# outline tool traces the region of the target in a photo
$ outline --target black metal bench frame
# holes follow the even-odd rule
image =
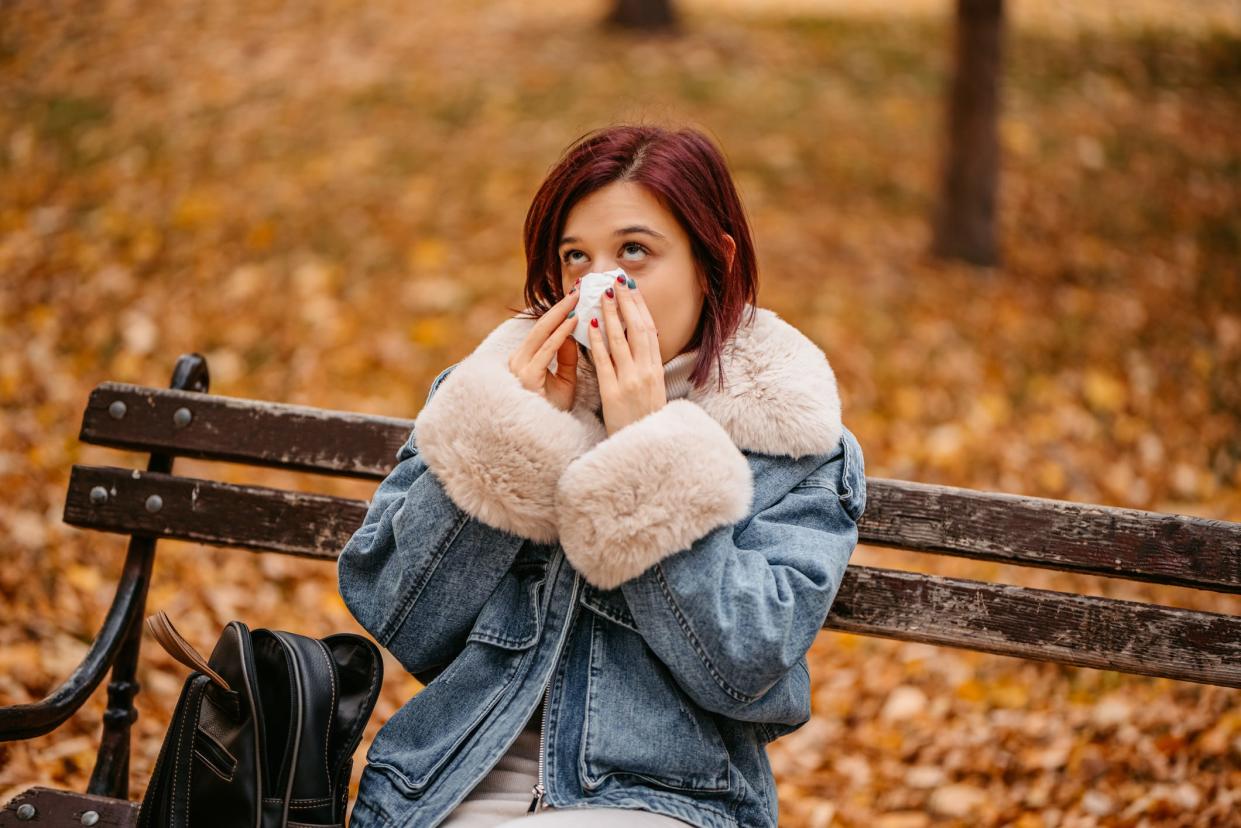
[[[86,795],[33,786],[0,809],[0,827],[36,820],[61,824],[131,825],[138,805],[128,800],[130,737],[145,602],[158,539],[169,538],[332,561],[366,514],[366,501],[174,476],[171,465],[180,456],[375,480],[384,478],[413,421],[210,394],[207,361],[200,354],[185,354],[175,364],[170,390],[106,381],[91,391],[79,436],[83,442],[150,454],[146,470],[76,464],[71,471],[63,517],[70,525],[131,536],[119,584],[104,623],[81,664],[56,690],[39,702],[0,708],[0,741],[34,738],[52,731],[83,705],[111,668],[101,742]],[[1241,616],[880,568],[850,565],[824,629],[963,648],[1043,661],[1241,688]],[[1241,523],[868,477],[868,505],[858,528],[863,544],[1231,593],[1241,593]]]

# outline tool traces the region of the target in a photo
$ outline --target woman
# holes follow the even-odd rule
[[[501,322],[464,360],[440,372],[409,437],[337,563],[341,595],[361,625],[425,686],[382,726],[368,751],[350,826],[444,826],[459,828],[496,825],[777,826],[777,797],[764,745],[810,719],[810,685],[805,655],[829,612],[855,544],[866,495],[862,452],[843,424],[834,373],[820,348],[770,310],[755,307],[756,265],[749,229],[724,159],[709,140],[696,130],[620,125],[587,134],[568,150],[535,195],[525,226],[527,313]],[[589,349],[572,339],[578,277],[617,268],[623,270],[588,329]]]

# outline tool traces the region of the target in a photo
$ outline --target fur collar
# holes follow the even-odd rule
[[[749,305],[746,316],[721,351],[720,364],[713,369],[704,388],[691,387],[687,397],[722,426],[739,450],[796,457],[833,452],[842,434],[841,404],[834,372],[821,348],[769,308],[755,307],[753,319],[747,324]],[[498,325],[471,354],[470,358],[504,360],[530,331],[536,320],[514,316]],[[579,356],[577,370],[578,384],[573,414],[580,419],[600,418],[601,405],[594,365],[589,357]],[[722,390],[716,382],[721,366],[724,378]]]

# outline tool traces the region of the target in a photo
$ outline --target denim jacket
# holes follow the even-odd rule
[[[711,382],[608,436],[591,359],[579,359],[575,404],[568,412],[523,387],[507,366],[507,358],[535,321],[515,316],[499,324],[468,357],[439,373],[392,470],[376,490],[365,519],[338,556],[339,593],[359,623],[425,686],[381,727],[368,750],[350,825],[354,828],[438,825],[496,764],[543,700],[538,778],[530,806],[635,808],[659,812],[704,828],[777,826],[776,788],[765,745],[809,721],[811,684],[805,655],[825,621],[854,548],[867,495],[862,453],[854,436],[843,424],[834,373],[817,345],[768,309],[746,306],[753,315],[727,342]]]

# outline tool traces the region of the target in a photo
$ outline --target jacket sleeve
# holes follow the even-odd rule
[[[426,683],[423,672],[452,660],[459,653],[486,599],[513,563],[523,538],[478,522],[454,503],[419,452],[416,427],[396,454],[397,463],[379,485],[370,502],[364,521],[342,548],[337,561],[338,590],[354,618],[411,673]],[[450,366],[437,377],[428,396],[428,403],[443,379],[456,366]]]
[[[714,444],[695,446],[696,450],[713,449],[714,459],[675,458],[665,467],[649,457],[641,472],[646,476],[648,497],[637,503],[615,503],[615,521],[575,514],[572,520],[594,526],[620,523],[622,530],[607,530],[608,545],[573,546],[574,565],[590,580],[621,589],[641,636],[683,689],[702,708],[739,719],[758,718],[761,699],[802,660],[826,620],[858,538],[857,524],[866,504],[863,456],[853,434],[844,428],[834,453],[798,461],[811,469],[774,502],[758,506],[753,516],[710,503],[725,502],[738,483],[729,479],[729,460],[746,461],[730,440],[726,443],[702,421],[694,433]],[[631,534],[639,539],[640,559],[617,558]],[[670,443],[650,436],[643,447],[656,453],[676,452]],[[625,490],[614,477],[598,481],[602,489]],[[646,422],[648,417],[616,433],[611,440]],[[617,464],[613,476],[633,467]],[[673,429],[682,443],[689,432]]]
[[[525,389],[507,366],[506,354],[525,330],[501,327],[455,367],[415,419],[421,454],[451,500],[465,512],[485,524],[540,543],[554,543],[558,536],[555,502],[556,483],[568,464],[607,433],[602,423],[593,415],[580,410],[564,411],[538,393]]]

